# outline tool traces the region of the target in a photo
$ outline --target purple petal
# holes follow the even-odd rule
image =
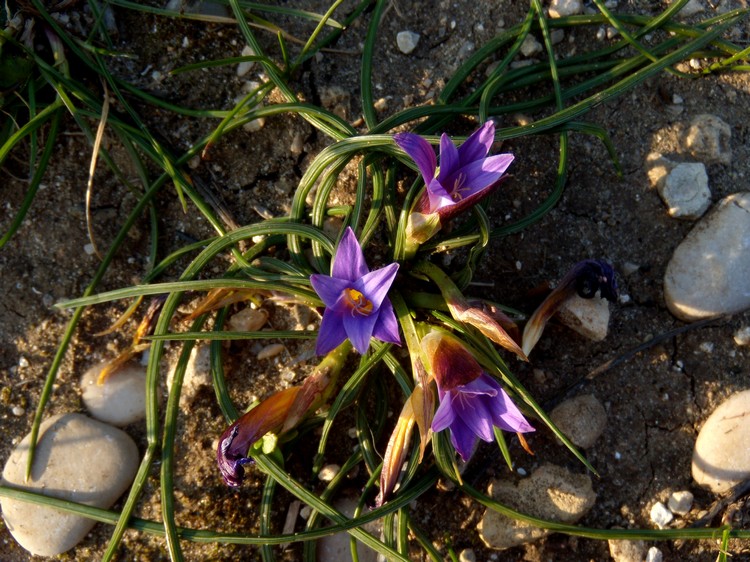
[[[401,341],[398,323],[391,303],[389,299],[385,298],[380,305],[379,316],[373,331],[373,337],[381,341],[400,345]]]
[[[418,135],[411,133],[399,133],[394,136],[394,140],[416,164],[422,175],[426,186],[435,176],[435,172],[437,167],[436,158],[433,148],[428,142]]]
[[[361,279],[354,284],[354,288],[360,291],[373,305],[374,310],[378,309],[385,298],[396,276],[399,266],[396,262],[361,276]]]
[[[436,178],[430,182],[427,188],[428,208],[423,211],[426,214],[430,214],[446,207],[453,206],[455,203],[441,183]]]
[[[449,177],[451,175],[459,168],[461,164],[458,150],[453,143],[447,134],[443,133],[440,140],[440,168],[438,173],[438,177],[441,178]]]
[[[461,165],[465,165],[474,161],[482,159],[488,154],[494,141],[495,127],[493,121],[488,121],[470,136],[458,149],[459,156]]]
[[[370,271],[365,261],[363,253],[354,233],[350,227],[347,227],[339,243],[333,262],[331,276],[335,278],[344,279],[351,281],[355,281]]]
[[[460,168],[452,175],[442,180],[443,187],[457,200],[454,191],[459,190],[460,199],[466,198],[489,187],[499,180],[502,175],[512,162],[514,157],[509,154],[503,154],[472,162]]]
[[[470,396],[486,395],[492,397],[496,396],[503,391],[498,382],[484,372],[480,376],[466,384],[460,386],[456,389],[463,394]]]
[[[439,406],[436,412],[435,412],[431,426],[432,430],[436,433],[445,429],[453,423],[455,418],[455,412],[452,405],[453,399],[453,393],[448,392],[440,398]]]
[[[316,344],[316,353],[319,355],[324,355],[333,350],[347,338],[347,333],[344,326],[343,314],[334,308],[327,308],[324,313],[321,323]]]
[[[485,403],[485,398],[471,397],[461,394],[454,402],[454,409],[457,415],[474,434],[486,441],[490,441],[494,438],[492,429],[493,423],[491,412]]]
[[[312,287],[321,299],[327,308],[334,307],[341,297],[344,290],[351,286],[351,282],[345,279],[340,279],[321,274],[313,274],[310,278]]]
[[[505,391],[501,390],[500,394],[493,401],[492,412],[493,422],[495,426],[507,431],[523,433],[535,431],[522,414]]]
[[[503,174],[497,181],[474,193],[473,194],[458,201],[453,205],[442,208],[438,211],[441,222],[444,223],[464,211],[470,208],[492,193],[508,176]]]
[[[451,435],[451,441],[454,447],[464,461],[468,461],[472,455],[476,442],[476,436],[471,430],[460,418],[456,418],[450,429]]]
[[[374,313],[367,316],[362,316],[352,311],[343,315],[343,327],[354,348],[361,354],[366,353],[373,333],[374,327],[379,315]]]

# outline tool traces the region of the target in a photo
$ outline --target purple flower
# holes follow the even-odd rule
[[[494,439],[493,426],[508,431],[521,433],[535,431],[527,421],[497,381],[483,372],[479,377],[467,383],[448,389],[442,387],[438,378],[438,393],[440,403],[432,422],[432,428],[435,433],[450,428],[451,443],[465,462],[471,457],[478,438],[490,443]]]
[[[438,213],[441,221],[446,221],[465,209],[475,204],[482,198],[489,194],[499,183],[504,173],[513,161],[514,156],[506,153],[488,157],[494,138],[495,127],[493,121],[487,121],[484,125],[472,134],[458,149],[445,132],[440,138],[440,166],[438,171],[434,150],[431,145],[420,136],[412,133],[399,133],[394,136],[394,141],[414,160],[424,179],[426,191],[413,210],[423,215]]]
[[[401,344],[398,325],[392,305],[386,295],[395,278],[399,266],[396,262],[371,272],[366,264],[362,250],[351,228],[347,227],[338,247],[333,261],[331,275],[313,274],[310,280],[314,289],[326,307],[322,320],[316,346],[316,352],[322,355],[332,350],[348,338],[359,353],[364,354],[368,349],[371,336],[385,342]]]
[[[488,442],[494,439],[493,426],[508,431],[521,433],[535,431],[496,380],[484,372],[478,362],[464,345],[454,336],[441,330],[434,330],[422,338],[421,344],[438,388],[439,406],[432,420],[432,431],[437,432],[449,428],[453,446],[465,462],[470,458],[478,437]]]

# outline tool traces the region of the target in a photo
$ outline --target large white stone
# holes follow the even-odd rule
[[[5,466],[2,477],[2,484],[42,493],[46,495],[108,509],[130,485],[136,473],[139,461],[138,449],[132,439],[121,430],[79,414],[62,414],[51,417],[41,424],[34,462],[29,481],[24,481],[30,435],[26,436],[12,452]],[[79,516],[9,498],[4,498],[0,501],[6,526],[17,542],[32,554],[43,556],[54,556],[70,549],[83,539],[96,522]]]
[[[579,14],[583,12],[583,4],[581,0],[552,0],[550,3],[549,12],[549,16],[553,18],[559,18],[567,16]]]
[[[734,394],[717,408],[708,418],[699,433],[694,449],[692,461],[692,475],[696,482],[717,494],[725,492],[735,485],[750,477],[750,389]]]
[[[144,367],[134,364],[127,365],[108,375],[106,379],[99,385],[98,378],[104,364],[99,364],[88,370],[82,377],[80,383],[83,401],[90,414],[98,420],[118,426],[124,426],[144,419],[146,410],[145,403],[145,396],[146,374]]]
[[[664,281],[664,291],[666,303],[670,311],[680,319],[689,321],[742,310],[750,305],[750,191],[731,195],[723,199],[696,225],[675,250],[666,270]]]
[[[398,32],[396,40],[397,40],[397,45],[400,51],[405,54],[409,54],[415,50],[420,40],[420,34],[407,30],[405,31]]]
[[[524,513],[541,518],[571,524],[576,522],[588,512],[595,503],[596,496],[593,491],[590,477],[585,474],[575,474],[562,467],[546,463],[516,485],[503,481],[496,481],[491,484],[488,492],[491,497]],[[537,540],[546,535],[547,531],[518,520],[512,519],[488,509],[477,527],[481,538],[488,547],[502,550]]]

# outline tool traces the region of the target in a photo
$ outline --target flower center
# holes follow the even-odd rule
[[[347,305],[351,310],[353,315],[356,314],[362,316],[369,316],[373,311],[373,303],[360,292],[352,288],[346,288],[344,292],[345,301]]]
[[[453,201],[456,202],[460,201],[464,198],[462,192],[467,190],[468,188],[464,186],[466,179],[466,174],[462,172],[455,179],[454,183],[453,188],[450,195]]]

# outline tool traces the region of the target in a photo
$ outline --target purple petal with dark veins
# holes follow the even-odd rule
[[[465,165],[473,161],[483,159],[489,152],[494,142],[495,127],[493,121],[487,121],[468,138],[458,149],[461,165]]]
[[[374,328],[372,336],[377,339],[384,342],[400,345],[401,341],[398,322],[395,315],[393,307],[389,299],[385,298],[380,305],[379,316]]]
[[[394,136],[394,140],[416,164],[422,175],[426,186],[434,178],[437,166],[436,158],[434,150],[430,144],[420,136],[412,133],[399,133]]]
[[[335,278],[344,279],[353,282],[369,272],[362,250],[351,227],[347,227],[339,243],[333,262],[331,276]]]
[[[321,299],[326,307],[335,307],[342,295],[343,291],[347,288],[352,286],[351,282],[345,279],[336,278],[321,274],[313,274],[310,277],[312,287]]]

